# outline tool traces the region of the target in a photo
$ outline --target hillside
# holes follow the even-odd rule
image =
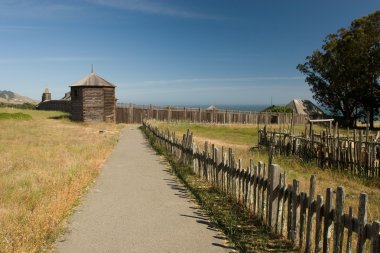
[[[28,97],[22,96],[11,91],[3,90],[2,92],[0,89],[0,103],[19,104],[29,103],[33,104],[37,104],[39,102],[35,100]]]

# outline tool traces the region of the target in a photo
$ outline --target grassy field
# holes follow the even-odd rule
[[[97,176],[102,164],[113,148],[117,141],[122,126],[113,124],[88,124],[71,122],[66,114],[58,112],[49,112],[30,110],[22,110],[7,108],[0,108],[0,233],[0,252],[38,252],[49,250],[52,244],[64,227],[65,219],[70,213],[80,197]]]
[[[376,220],[380,219],[380,179],[367,179],[354,177],[346,173],[341,173],[331,170],[322,170],[313,163],[303,163],[300,159],[296,158],[275,156],[273,162],[279,164],[283,171],[287,172],[287,182],[291,182],[294,178],[300,180],[300,187],[302,191],[308,192],[310,176],[316,174],[317,182],[317,193],[325,196],[325,192],[326,188],[331,187],[344,186],[346,191],[345,208],[347,213],[349,206],[352,206],[356,214],[358,207],[359,194],[363,192],[367,193],[369,201],[368,220]],[[258,128],[254,125],[215,125],[209,124],[167,123],[151,121],[153,124],[164,130],[169,128],[171,132],[175,131],[179,139],[189,128],[195,137],[195,141],[200,148],[204,147],[204,142],[207,141],[214,144],[218,147],[224,146],[233,148],[236,158],[242,158],[244,167],[248,166],[249,159],[253,159],[256,163],[260,161],[268,162],[268,155],[266,151],[250,148],[257,145],[257,134]],[[305,126],[297,126],[296,131],[302,132]],[[270,127],[275,128],[275,126]]]

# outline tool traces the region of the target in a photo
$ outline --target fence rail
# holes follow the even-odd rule
[[[265,128],[258,130],[258,144],[267,148],[273,147],[274,152],[284,155],[292,155],[297,156],[307,161],[315,160],[320,168],[330,168],[343,171],[347,171],[353,174],[368,177],[380,177],[380,166],[379,162],[380,156],[380,143],[378,140],[379,134],[375,135],[370,135],[355,129],[352,135],[348,130],[344,136],[337,127],[332,131],[324,131],[319,134],[311,130],[310,136],[306,134],[296,135],[284,132],[269,131]]]
[[[236,111],[230,110],[211,109],[179,107],[167,107],[147,106],[128,104],[122,104],[118,103],[116,110],[118,123],[141,123],[145,120],[150,119],[154,119],[162,121],[186,121],[196,123],[206,122],[210,123],[229,124],[233,124],[235,123],[242,124],[305,124],[307,120],[305,115],[298,115],[290,113],[257,112]]]
[[[353,248],[359,253],[367,252],[376,253],[380,252],[380,221],[367,222],[368,197],[366,193],[361,193],[359,199],[359,206],[357,217],[354,217],[352,207],[349,208],[349,213],[344,213],[344,207],[345,191],[343,187],[338,187],[334,192],[332,188],[327,188],[325,197],[315,193],[316,180],[315,176],[311,176],[309,193],[299,191],[300,182],[294,179],[291,184],[287,184],[287,178],[286,173],[282,173],[278,165],[272,164],[268,167],[260,161],[256,166],[251,159],[249,168],[243,169],[241,160],[236,160],[232,149],[224,150],[206,142],[202,150],[193,141],[193,136],[188,130],[181,141],[177,139],[174,133],[162,132],[145,121],[144,126],[155,138],[157,142],[172,154],[176,158],[192,168],[194,173],[211,184],[245,207],[250,213],[270,228],[273,233],[283,236],[305,252],[331,252],[335,253],[342,252],[354,252]]]

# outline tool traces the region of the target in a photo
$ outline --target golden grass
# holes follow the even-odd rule
[[[71,122],[64,113],[54,112],[33,111],[2,108],[0,112],[10,113],[21,112],[32,116],[32,120],[0,120],[0,243],[0,252],[39,252],[49,249],[54,241],[62,230],[63,222],[86,189],[93,181],[98,174],[102,164],[113,148],[117,141],[122,126],[113,124],[88,124]],[[103,133],[98,132],[105,129]]]
[[[346,195],[345,202],[345,210],[348,214],[349,205],[353,207],[354,213],[358,211],[359,198],[359,194],[363,192],[367,193],[369,202],[368,216],[368,220],[372,221],[380,219],[380,179],[371,179],[358,178],[345,173],[339,172],[332,170],[322,170],[313,163],[303,163],[299,158],[275,156],[273,162],[279,164],[283,171],[287,172],[287,182],[291,183],[294,178],[300,181],[300,190],[308,193],[309,189],[310,175],[316,175],[317,182],[316,193],[325,196],[326,188],[332,187],[335,192],[337,186],[344,186]],[[207,125],[183,123],[167,123],[152,121],[152,123],[163,130],[170,129],[171,132],[176,132],[177,137],[181,138],[188,128],[193,133],[194,139],[200,149],[203,149],[205,141],[214,144],[219,148],[223,146],[226,148],[232,147],[235,155],[235,159],[242,159],[245,168],[251,158],[256,164],[259,160],[267,163],[268,159],[268,155],[266,151],[254,149],[253,151],[250,147],[257,146],[257,133],[258,129],[256,125],[219,125],[207,124]],[[304,126],[296,126],[296,132],[301,132]],[[316,126],[318,131],[322,129],[320,126]],[[276,126],[271,126],[272,130]]]

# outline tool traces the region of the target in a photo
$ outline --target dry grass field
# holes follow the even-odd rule
[[[0,117],[0,252],[39,252],[49,250],[52,244],[62,230],[65,219],[77,203],[80,197],[97,176],[103,163],[112,150],[117,141],[122,126],[114,124],[88,124],[71,122],[64,113],[56,112],[32,111],[1,108],[0,114],[7,117]],[[9,117],[9,114],[22,113],[32,117]]]
[[[322,170],[313,163],[305,163],[296,158],[275,156],[273,162],[279,164],[283,171],[287,172],[287,182],[290,183],[294,179],[300,180],[300,190],[308,193],[310,176],[316,174],[317,184],[317,193],[325,196],[325,188],[332,187],[335,191],[337,186],[344,186],[346,194],[345,203],[345,210],[348,214],[349,205],[353,207],[355,216],[358,210],[359,194],[363,192],[367,193],[369,201],[368,220],[371,221],[380,219],[380,179],[367,179],[354,177],[346,173],[343,173],[332,170]],[[256,164],[259,160],[267,163],[268,159],[268,155],[266,151],[250,148],[257,145],[257,133],[258,129],[256,125],[224,125],[177,123],[165,123],[152,121],[153,125],[157,126],[162,130],[170,129],[171,132],[175,132],[179,139],[185,134],[188,128],[193,134],[196,142],[199,148],[203,149],[205,140],[219,147],[232,148],[236,159],[242,158],[244,167],[248,166],[249,159],[253,159]],[[304,126],[297,126],[295,130],[299,132],[304,131]],[[276,126],[271,126],[272,130]]]

